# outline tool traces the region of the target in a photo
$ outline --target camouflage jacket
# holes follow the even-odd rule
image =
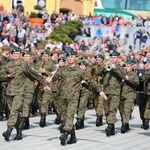
[[[147,95],[150,95],[150,71],[149,69],[145,75],[143,75],[143,80],[145,83],[146,88],[145,86],[146,90]]]
[[[77,100],[79,99],[80,89],[81,81],[83,80],[87,82],[88,86],[92,87],[96,92],[100,92],[101,90],[97,83],[91,78],[91,75],[86,72],[78,66],[73,67],[71,68],[68,66],[62,69],[58,70],[53,79],[53,80],[57,80],[61,79],[62,80],[60,92],[60,98],[71,100],[72,99],[77,99]]]
[[[121,83],[123,78],[124,80],[125,76],[125,75],[122,67],[118,64],[117,64],[115,69],[112,69],[109,71],[106,70],[104,65],[98,67],[96,73],[99,76],[103,76],[103,90],[105,94],[119,95],[118,96],[120,95]]]

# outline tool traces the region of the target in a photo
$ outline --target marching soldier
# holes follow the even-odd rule
[[[120,110],[122,124],[121,129],[121,133],[125,133],[126,132],[130,129],[129,126],[129,122],[130,116],[136,95],[136,87],[138,86],[139,82],[138,76],[136,74],[132,69],[131,63],[133,63],[129,60],[125,62],[125,78],[123,79],[121,84],[120,99],[119,112]]]
[[[58,70],[53,79],[53,80],[57,80],[61,78],[62,82],[60,92],[60,96],[61,100],[64,104],[62,107],[62,112],[65,114],[62,114],[66,117],[64,118],[65,122],[65,125],[63,129],[64,131],[62,135],[60,136],[60,140],[62,145],[65,145],[68,135],[71,134],[71,137],[70,140],[66,143],[71,144],[76,143],[76,137],[73,123],[74,117],[74,116],[77,111],[79,96],[80,85],[82,80],[86,81],[89,86],[91,86],[91,88],[97,92],[100,92],[100,94],[103,98],[107,99],[106,95],[102,92],[99,91],[101,91],[100,87],[91,79],[91,75],[90,75],[82,69],[78,68],[80,67],[76,65],[76,53],[74,50],[70,50],[70,51],[68,54],[68,66],[62,69],[62,70],[60,69]],[[49,82],[52,80],[48,78],[47,77],[47,81]]]
[[[115,125],[117,109],[118,109],[120,100],[120,84],[125,75],[124,74],[123,69],[120,65],[118,61],[118,59],[119,53],[115,51],[110,54],[110,60],[103,65],[97,68],[97,75],[103,76],[103,89],[106,94],[106,95],[108,98],[108,100],[103,101],[104,103],[104,111],[106,116],[106,120],[108,125],[105,130],[107,136],[115,135]]]

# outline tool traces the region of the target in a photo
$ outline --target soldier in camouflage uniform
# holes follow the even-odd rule
[[[80,87],[79,89],[82,80],[86,81],[88,85],[92,87],[96,92],[101,92],[100,93],[105,99],[107,99],[106,95],[103,92],[102,93],[100,88],[95,81],[91,79],[91,75],[90,75],[82,69],[78,68],[80,67],[76,65],[76,53],[74,50],[70,50],[70,51],[68,54],[68,64],[70,64],[66,67],[62,69],[64,70],[59,69],[55,75],[53,79],[53,80],[57,80],[61,78],[62,82],[60,92],[60,96],[61,100],[64,104],[62,107],[62,112],[65,114],[62,114],[66,117],[64,118],[65,122],[65,125],[63,129],[64,129],[63,135],[60,136],[60,140],[62,145],[65,145],[68,135],[71,134],[71,137],[70,140],[66,143],[71,144],[76,143],[76,139],[74,127],[73,122],[75,113],[77,112],[77,109],[79,97]],[[50,82],[49,80],[48,82]]]
[[[121,129],[121,133],[125,133],[130,129],[129,126],[129,121],[132,108],[133,104],[134,104],[134,100],[136,96],[136,87],[138,86],[139,82],[138,76],[136,74],[132,69],[131,64],[132,62],[129,60],[125,62],[125,77],[122,81],[120,97],[120,102],[119,109],[121,117],[122,124]]]
[[[102,97],[98,96],[100,95],[96,93],[94,93],[94,105],[97,117],[96,122],[96,126],[98,127],[103,125],[103,101]],[[95,57],[96,61],[96,65],[97,64],[95,69],[96,71],[98,66],[99,67],[103,65],[104,58],[103,54],[97,54]],[[103,77],[101,76],[97,76],[97,80],[98,84],[102,87],[103,83]]]
[[[99,75],[103,76],[103,89],[106,94],[106,95],[108,98],[108,100],[107,101],[103,101],[104,111],[106,116],[106,120],[108,125],[105,130],[107,136],[115,135],[115,127],[114,125],[116,120],[116,116],[117,110],[119,106],[120,98],[120,84],[125,75],[124,74],[123,69],[119,64],[118,59],[119,53],[115,51],[110,54],[110,60],[108,61],[103,65],[97,68],[97,75]]]
[[[75,125],[77,130],[80,129],[84,128],[84,117],[87,106],[88,101],[90,97],[90,93],[88,92],[90,92],[89,87],[85,81],[83,80],[81,83],[80,94],[78,106],[77,113],[77,121]],[[78,63],[81,69],[85,70],[86,72],[87,63],[84,61],[82,61]]]
[[[2,121],[6,119],[6,117],[7,119],[9,115],[8,106],[7,108],[6,97],[5,99],[6,95],[6,90],[7,84],[6,82],[2,82],[1,84],[0,82],[0,121]],[[0,60],[0,69],[4,67],[9,61],[10,59],[10,47],[6,45],[3,45],[2,50],[2,54]],[[4,118],[3,113],[5,109],[5,113],[6,115]]]
[[[146,67],[147,71],[148,70],[146,74],[143,76],[143,80],[145,83],[146,87],[147,101],[147,102],[144,114],[143,129],[147,130],[149,127],[150,113],[150,59],[149,59],[145,61],[146,65],[145,63]]]

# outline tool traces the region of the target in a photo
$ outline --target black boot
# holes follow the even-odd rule
[[[78,118],[77,117],[77,121],[75,125],[77,130],[84,128],[84,121],[82,119]]]
[[[55,124],[60,124],[61,122],[61,116],[57,115],[57,117],[55,119]]]
[[[114,124],[108,124],[107,128],[105,130],[107,136],[115,135],[115,131]]]
[[[67,138],[69,134],[69,132],[65,131],[64,131],[63,135],[60,136],[61,145],[65,145],[67,140]]]
[[[102,119],[102,116],[98,116],[97,114],[96,125],[98,127],[103,125]]]
[[[0,114],[0,121],[4,121],[4,117],[2,111]]]
[[[42,115],[41,118],[39,125],[41,127],[45,127],[46,125],[46,116]]]
[[[149,126],[149,120],[148,119],[144,119],[143,125],[143,129],[146,130],[148,130]]]
[[[17,134],[15,138],[13,139],[16,140],[22,140],[22,129],[18,128],[20,129],[15,129],[17,130]]]
[[[59,125],[58,130],[60,130],[60,133],[63,133],[63,129],[65,125],[65,122],[62,122],[60,126]]]
[[[127,131],[129,131],[130,130],[129,123],[126,124]]]
[[[71,133],[71,137],[68,141],[67,144],[73,144],[77,142],[75,131],[75,130]]]
[[[127,132],[127,124],[126,123],[122,123],[121,129],[121,133],[123,133]]]
[[[4,134],[2,134],[6,141],[9,141],[9,138],[13,129],[14,128],[12,128],[8,126],[7,130],[5,130],[7,131],[2,133]]]
[[[23,126],[23,129],[26,130],[30,129],[29,118],[28,116]]]

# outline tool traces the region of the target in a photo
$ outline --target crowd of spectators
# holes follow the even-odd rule
[[[63,13],[58,14],[54,12],[50,15],[45,11],[38,14],[38,16],[44,18],[44,23],[40,28],[35,22],[34,26],[31,26],[29,20],[29,13],[23,13],[23,9],[19,9],[19,10],[14,7],[12,13],[7,13],[1,4],[0,9],[0,48],[3,44],[12,47],[17,46],[24,50],[30,50],[36,52],[36,48],[39,43],[46,40],[46,37],[50,35],[55,29],[60,24],[65,23],[69,20],[75,20],[79,19],[83,21],[84,27],[83,33],[88,37],[91,37],[90,25],[95,25],[99,26],[96,31],[95,35],[92,39],[87,42],[83,40],[79,41],[78,40],[74,41],[70,44],[67,42],[65,43],[48,40],[46,45],[44,49],[48,49],[51,51],[54,49],[60,49],[66,52],[68,52],[71,48],[78,52],[81,52],[87,54],[94,55],[100,52],[104,52],[107,57],[111,51],[115,50],[119,51],[121,55],[123,60],[130,57],[134,58],[139,64],[148,58],[150,58],[150,47],[145,47],[147,39],[149,38],[149,32],[144,29],[141,29],[135,32],[135,34],[129,36],[129,34],[127,31],[124,36],[126,38],[123,40],[134,38],[134,45],[130,45],[129,48],[130,49],[128,54],[126,54],[122,44],[120,43],[120,39],[119,26],[123,25],[124,26],[132,27],[141,26],[150,27],[150,19],[148,16],[145,20],[141,17],[134,18],[125,20],[122,16],[118,16],[118,15],[107,17],[104,15],[87,16],[87,17],[82,16],[78,16],[74,13],[62,14]],[[106,31],[104,34],[102,27],[104,26],[112,26],[113,32]],[[135,49],[136,43],[138,38],[139,39],[140,47],[140,51]],[[124,44],[127,44],[127,41],[124,41]],[[97,39],[99,42],[97,43]]]

